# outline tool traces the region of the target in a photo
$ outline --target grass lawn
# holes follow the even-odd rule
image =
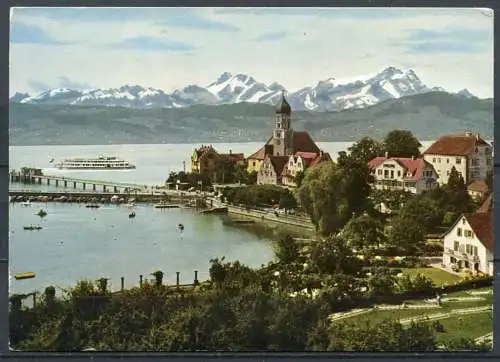
[[[491,311],[483,313],[465,316],[461,316],[461,321],[456,317],[440,320],[440,323],[444,326],[445,332],[441,333],[435,333],[439,343],[444,342],[448,340],[464,338],[477,338],[487,334],[493,331],[493,322],[490,316]]]
[[[426,267],[428,268],[401,268],[402,272],[408,275],[413,278],[416,274],[421,274],[433,280],[435,286],[440,286],[446,283],[452,284],[460,280],[461,278],[455,275],[438,268]]]

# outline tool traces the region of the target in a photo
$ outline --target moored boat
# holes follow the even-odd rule
[[[19,273],[15,274],[14,278],[17,280],[28,279],[34,278],[37,275],[33,272],[21,272],[23,273]]]
[[[129,214],[129,218],[134,218],[136,216],[135,212],[133,212]]]
[[[37,225],[31,225],[27,226],[24,226],[23,229],[26,230],[41,230],[42,228],[41,226]]]
[[[87,208],[98,208],[101,206],[97,204],[88,204],[84,206]]]

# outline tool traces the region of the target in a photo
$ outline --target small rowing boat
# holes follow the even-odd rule
[[[23,273],[19,273],[15,274],[14,278],[17,280],[28,279],[34,278],[36,276],[34,272],[21,272]]]

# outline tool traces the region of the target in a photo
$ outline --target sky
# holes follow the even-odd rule
[[[480,98],[493,97],[493,12],[486,9],[432,8],[282,8],[52,8],[13,8],[11,14],[10,53],[10,94],[17,92],[39,93],[49,88],[65,87],[74,89],[111,88],[131,84],[157,88],[169,92],[191,84],[206,86],[213,82],[224,72],[249,75],[266,84],[277,82],[292,92],[328,78],[344,79],[376,73],[388,66],[413,69],[422,81],[430,86],[440,86],[451,92],[466,88]]]

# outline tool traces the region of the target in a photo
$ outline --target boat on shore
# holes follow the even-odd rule
[[[100,208],[100,205],[96,204],[88,204],[84,206],[87,208]]]
[[[136,215],[135,212],[131,212],[129,215],[129,218],[135,218]]]
[[[19,280],[26,279],[30,279],[35,277],[37,275],[33,272],[21,272],[23,273],[18,273],[14,275],[14,279]]]
[[[100,155],[96,158],[79,158],[65,159],[60,162],[54,163],[54,160],[51,160],[55,168],[62,169],[78,169],[101,170],[117,170],[134,169],[137,167],[125,160],[114,157]]]
[[[181,206],[173,204],[169,204],[165,202],[161,202],[159,203],[154,205],[154,208],[166,209],[167,208],[178,208]]]
[[[24,226],[23,229],[26,230],[41,230],[42,228],[42,226],[36,225],[27,225],[29,226]]]

